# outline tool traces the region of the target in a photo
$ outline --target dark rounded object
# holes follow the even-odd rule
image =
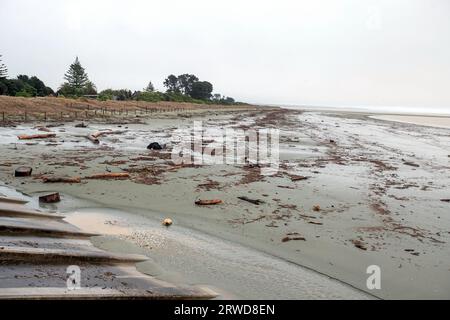
[[[160,144],[156,142],[154,142],[150,143],[147,147],[147,149],[160,150],[164,148],[160,145]]]

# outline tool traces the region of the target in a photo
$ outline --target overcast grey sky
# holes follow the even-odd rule
[[[21,74],[36,75],[55,89],[62,83],[64,73],[77,54],[98,89],[119,88],[142,89],[151,80],[158,89],[163,89],[162,82],[168,74],[193,73],[213,83],[215,91],[248,102],[294,104],[331,105],[368,105],[450,107],[450,0],[271,0],[159,0],[153,1],[73,0],[0,0],[0,51],[12,77]]]

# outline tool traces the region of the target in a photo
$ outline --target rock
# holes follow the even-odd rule
[[[42,196],[39,197],[39,202],[48,203],[53,203],[60,202],[60,197],[59,193],[54,193],[50,194]]]
[[[18,167],[15,171],[15,177],[23,177],[30,176],[32,172],[32,168],[30,167]]]
[[[82,123],[76,124],[75,127],[78,128],[87,128],[87,123],[86,125],[83,121]]]
[[[320,205],[314,205],[312,209],[314,209],[312,210],[317,212],[321,210],[321,209]]]
[[[172,219],[168,218],[167,218],[163,220],[162,224],[167,227],[173,224],[173,223]]]
[[[367,248],[365,244],[362,241],[355,239],[351,241],[353,242],[351,243],[355,244],[353,245],[359,249],[363,250],[367,250]]]
[[[155,142],[150,143],[147,147],[147,149],[152,150],[159,150],[163,149],[163,145],[162,147],[159,143]]]

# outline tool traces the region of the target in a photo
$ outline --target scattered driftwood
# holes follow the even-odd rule
[[[298,236],[292,237],[287,236],[281,239],[283,240],[280,241],[284,242],[287,242],[293,240],[297,240],[306,241],[306,239],[305,238],[301,236]]]
[[[409,161],[404,161],[403,164],[406,165],[416,167],[420,167],[419,165],[413,162]]]
[[[307,180],[308,178],[309,177],[297,175],[290,175],[291,181],[296,181]]]
[[[46,183],[79,183],[81,182],[81,178],[79,177],[42,177],[43,182]]]
[[[85,177],[87,179],[124,179],[129,178],[130,174],[125,172],[119,173],[108,173],[110,172],[106,173],[97,174]]]
[[[19,140],[23,140],[40,139],[51,138],[56,137],[56,134],[54,133],[46,133],[48,134],[43,134],[25,135],[19,135],[18,138]]]
[[[118,134],[122,134],[126,132],[126,130],[119,130],[115,131],[109,130],[111,131],[99,131],[92,134],[90,135],[95,138],[99,138],[100,136],[109,135]]]
[[[20,177],[31,176],[32,170],[32,168],[30,167],[18,167],[15,171],[15,177]]]
[[[99,144],[100,142],[98,138],[105,135],[120,134],[127,132],[125,131],[127,130],[121,130],[115,131],[109,130],[111,131],[101,131],[95,132],[86,136],[87,140],[88,139],[95,144]]]
[[[259,199],[251,199],[245,196],[240,196],[242,197],[238,197],[238,199],[242,199],[241,200],[249,202],[253,204],[258,205],[263,203],[265,202]]]
[[[211,200],[196,200],[195,203],[197,205],[214,205],[221,204],[222,202],[222,200],[218,199],[213,199]]]
[[[446,202],[450,202],[450,199],[442,199],[439,201]]]
[[[167,218],[163,220],[162,224],[167,227],[173,224],[173,223],[172,219],[168,218]]]
[[[55,203],[60,201],[60,197],[59,193],[54,193],[50,194],[42,196],[39,197],[39,202],[48,203]]]
[[[38,127],[38,131],[48,132],[52,132],[50,131],[52,130],[46,127]]]
[[[86,138],[95,144],[99,144],[100,143],[99,139],[91,135],[87,135]]]

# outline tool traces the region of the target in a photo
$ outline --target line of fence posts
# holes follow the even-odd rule
[[[159,108],[150,108],[146,107],[144,108],[139,108],[140,114],[174,112],[178,112],[189,111],[182,108],[165,109]],[[98,115],[105,117],[108,111],[107,108],[96,109],[92,109],[89,105],[87,110],[85,110],[84,115],[85,115],[85,119],[89,118],[89,111],[93,111],[95,117]],[[129,109],[120,109],[118,110],[114,109],[110,109],[110,115],[113,116],[117,114],[121,115],[124,114],[127,116],[129,115]],[[24,111],[23,116],[23,120],[26,121],[34,116],[41,118],[38,113],[30,113],[29,115],[28,111]],[[45,111],[46,112],[42,112],[42,117],[44,121],[47,121],[50,117],[51,114],[49,114]],[[8,114],[3,110],[1,118],[3,122],[7,121]],[[74,119],[75,121],[78,117],[79,113],[78,111],[73,111]],[[60,121],[64,119],[64,113],[62,110],[59,114]],[[136,117],[138,114],[138,109],[134,109]],[[68,115],[70,119],[71,113],[69,110]],[[73,104],[71,103],[66,106],[73,106]],[[57,118],[57,112],[56,115]]]

